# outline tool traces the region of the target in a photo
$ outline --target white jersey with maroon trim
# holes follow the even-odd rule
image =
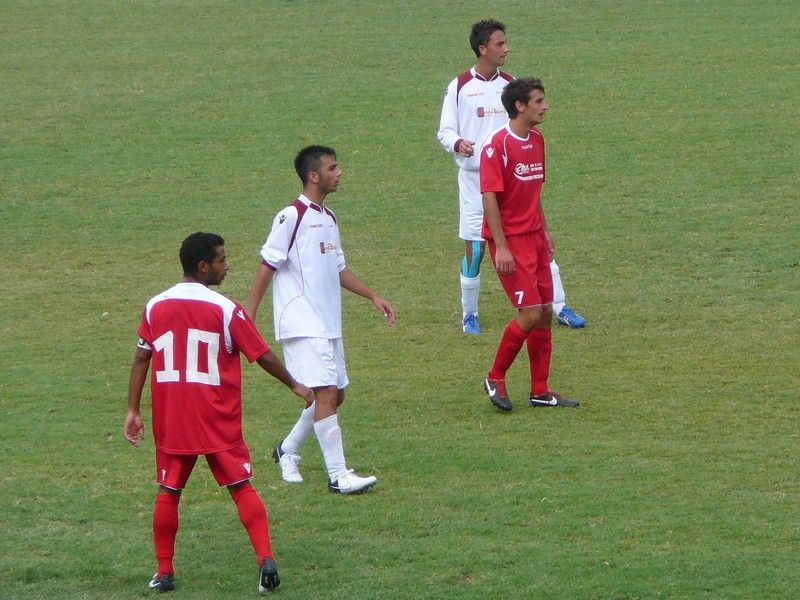
[[[332,339],[342,337],[341,320],[341,291],[338,273],[345,268],[345,259],[341,246],[339,232],[334,213],[302,196],[278,213],[273,222],[271,231],[260,253],[264,264],[275,272],[272,283],[275,336],[278,341],[298,337],[318,337]]]
[[[147,302],[139,327],[139,347],[152,351],[152,422],[155,445],[161,451],[173,454],[201,454],[217,452],[231,448],[242,442],[241,379],[240,351],[250,363],[269,351],[269,347],[241,306],[237,303],[199,283],[178,283]]]
[[[473,67],[461,74],[450,83],[446,90],[440,120],[440,126],[437,136],[444,149],[454,155],[455,160],[460,168],[471,171],[478,171],[480,167],[480,148],[487,136],[508,121],[508,115],[501,101],[501,95],[506,84],[515,78],[499,69],[490,80],[484,79]],[[472,157],[465,157],[456,153],[455,144],[460,139],[473,140],[475,149]]]

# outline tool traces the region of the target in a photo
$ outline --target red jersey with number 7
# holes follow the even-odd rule
[[[517,137],[507,125],[491,135],[485,142],[481,152],[480,165],[480,176],[481,192],[495,192],[504,234],[510,236],[535,232],[543,228],[543,218],[540,199],[542,186],[545,179],[545,161],[544,138],[537,128],[532,128],[526,138]],[[491,239],[492,234],[484,217],[482,232],[483,239]]]
[[[179,283],[151,299],[146,305],[139,328],[139,347],[152,351],[152,426],[156,449],[173,454],[208,454],[232,448],[242,442],[241,378],[240,351],[250,363],[269,351],[269,347],[241,305],[199,283]]]

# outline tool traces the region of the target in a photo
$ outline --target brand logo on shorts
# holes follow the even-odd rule
[[[164,481],[166,480],[166,476],[167,470],[165,469],[161,469],[161,480]]]
[[[243,465],[244,469],[249,473],[251,473],[251,464],[248,462],[244,462]]]

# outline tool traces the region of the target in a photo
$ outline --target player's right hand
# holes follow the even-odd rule
[[[144,423],[139,413],[129,412],[126,417],[124,428],[124,434],[126,438],[134,447],[138,447],[139,442],[144,436]]]
[[[515,269],[515,264],[513,256],[507,247],[497,245],[495,253],[495,268],[498,274],[502,276],[507,276],[512,274]]]
[[[462,139],[459,144],[458,154],[465,157],[469,157],[473,156],[474,152],[474,142],[466,139]]]

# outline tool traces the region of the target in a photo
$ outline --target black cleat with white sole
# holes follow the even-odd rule
[[[549,391],[541,395],[531,395],[529,399],[530,406],[535,407],[565,407],[574,408],[578,407],[580,403],[578,401],[565,398],[556,392]]]
[[[166,592],[175,590],[175,580],[174,575],[168,574],[160,574],[156,573],[148,584],[149,589],[154,589],[160,592]]]
[[[259,583],[258,589],[260,593],[276,590],[280,585],[280,580],[278,574],[277,567],[273,559],[266,556],[260,568]]]
[[[507,412],[511,411],[513,407],[505,387],[505,381],[502,379],[491,379],[487,377],[484,381],[484,390],[487,393],[492,404],[501,410]]]

